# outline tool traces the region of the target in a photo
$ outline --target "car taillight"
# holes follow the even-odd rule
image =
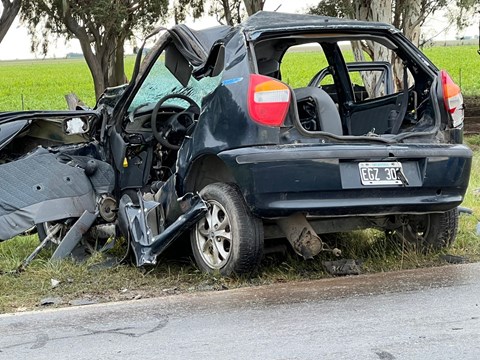
[[[281,126],[283,123],[287,113],[290,104],[291,92],[288,86],[280,81],[263,75],[251,74],[248,93],[248,108],[250,116],[254,121],[263,125],[272,126]]]
[[[463,97],[459,86],[455,84],[449,75],[445,70],[441,70],[441,76],[443,91],[444,101],[447,112],[452,116],[452,123],[453,127],[459,126],[463,123],[464,119],[464,114]]]

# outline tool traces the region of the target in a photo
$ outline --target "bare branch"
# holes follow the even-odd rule
[[[11,26],[20,9],[21,5],[21,0],[2,0],[3,10],[0,17],[0,44]]]

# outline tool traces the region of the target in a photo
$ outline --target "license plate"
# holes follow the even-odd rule
[[[403,184],[399,177],[398,173],[402,174],[402,164],[399,162],[363,162],[359,164],[359,169],[361,181],[363,185],[401,185]]]

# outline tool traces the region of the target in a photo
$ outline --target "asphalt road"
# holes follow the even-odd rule
[[[256,359],[292,360],[299,359],[480,359],[480,263],[437,268],[325,280],[207,293],[188,294],[128,302],[7,315],[0,315],[0,359],[49,359]]]

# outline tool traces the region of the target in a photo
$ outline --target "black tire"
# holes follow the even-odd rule
[[[217,271],[224,276],[246,274],[253,273],[258,267],[262,258],[264,245],[263,226],[261,220],[253,216],[246,205],[243,196],[236,185],[224,183],[214,183],[206,186],[200,191],[200,195],[209,205],[209,211],[206,216],[195,225],[191,232],[191,239],[192,251],[197,264],[202,271],[211,273]],[[212,230],[210,226],[216,228]]]
[[[400,241],[405,241],[413,245],[419,250],[423,252],[436,251],[446,248],[452,245],[456,238],[458,227],[458,220],[459,214],[457,208],[441,213],[435,213],[423,215],[409,216],[408,223],[390,234]]]

